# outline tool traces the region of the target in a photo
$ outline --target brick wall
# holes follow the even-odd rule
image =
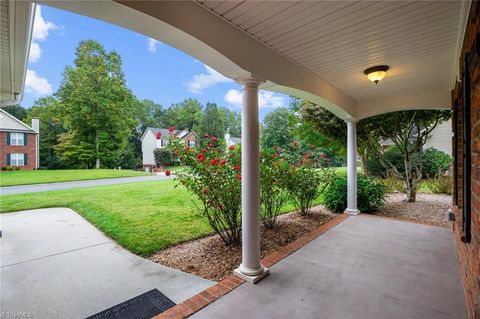
[[[27,153],[27,166],[21,166],[21,169],[35,169],[36,161],[36,142],[35,140],[36,134],[32,133],[28,133],[27,141],[27,145],[22,145],[18,146],[12,145],[7,145],[7,132],[2,131],[0,134],[0,167],[8,166],[7,163],[7,153]]]
[[[460,264],[460,271],[464,287],[469,319],[480,319],[480,55],[479,60],[471,71],[471,144],[472,166],[471,174],[472,178],[471,193],[471,233],[472,235],[470,243],[465,243],[461,240],[463,235],[462,228],[462,208],[463,202],[462,197],[464,191],[462,185],[462,128],[461,83],[458,83],[456,88],[452,91],[452,98],[458,102],[457,134],[454,138],[454,142],[457,143],[458,150],[456,155],[458,160],[458,164],[456,170],[458,178],[456,182],[458,190],[458,205],[454,205],[454,211],[456,218],[456,222],[454,225],[455,236]],[[462,53],[459,63],[462,67],[465,55],[478,45],[480,30],[480,7],[478,1],[473,1],[464,42]]]

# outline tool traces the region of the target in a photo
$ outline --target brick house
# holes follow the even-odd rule
[[[0,107],[0,167],[12,166],[27,170],[36,169],[39,167],[39,119],[33,119],[31,127],[16,118],[2,109]]]
[[[479,2],[473,1],[471,9],[459,62],[459,67],[461,71],[460,81],[457,81],[452,93],[453,116],[452,125],[453,132],[454,176],[453,210],[455,216],[454,229],[458,254],[460,263],[460,271],[463,281],[469,318],[480,318],[480,7]]]
[[[171,134],[175,136],[177,136],[192,148],[196,147],[198,138],[196,134],[187,130],[175,130],[171,133],[170,133],[168,129],[148,127],[145,131],[141,138],[142,144],[142,162],[144,167],[146,166],[148,167],[155,166],[154,150],[157,149],[166,147],[168,144],[168,139]]]

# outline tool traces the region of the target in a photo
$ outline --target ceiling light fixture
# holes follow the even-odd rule
[[[374,66],[369,68],[364,71],[368,79],[376,84],[385,77],[386,73],[389,69],[389,66],[385,65],[380,65],[378,66]]]

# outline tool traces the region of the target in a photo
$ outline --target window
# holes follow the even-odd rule
[[[188,146],[191,148],[195,148],[195,141],[190,140],[189,142],[188,140]]]
[[[10,145],[25,145],[24,140],[24,133],[10,133]]]
[[[25,161],[24,159],[25,157],[23,153],[14,153],[10,154],[10,165],[13,166],[23,166],[25,165]]]

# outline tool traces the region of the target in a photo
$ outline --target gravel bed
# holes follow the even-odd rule
[[[233,271],[241,262],[241,247],[226,247],[218,235],[213,235],[208,237],[195,240],[174,246],[158,252],[149,258],[151,261],[155,262],[212,280],[219,281],[231,275]],[[336,215],[325,208],[321,206],[313,207],[311,213],[307,216],[301,216],[296,213],[290,213],[279,216],[277,226],[273,229],[267,229],[261,226],[261,252],[262,258],[283,246],[285,246],[294,241],[303,235],[333,219]]]
[[[452,195],[427,193],[417,193],[417,197],[416,202],[412,203],[405,202],[406,195],[402,193],[388,193],[386,199],[386,205],[379,211],[373,214],[375,215],[407,220],[425,224],[440,226],[447,226],[451,225],[447,218],[447,213],[446,213],[452,204]]]

